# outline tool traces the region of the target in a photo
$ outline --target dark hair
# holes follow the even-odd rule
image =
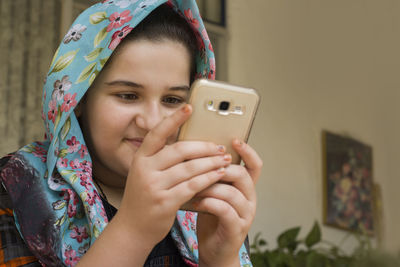
[[[165,40],[175,41],[185,46],[190,56],[190,84],[194,81],[196,69],[196,54],[198,49],[196,36],[193,30],[185,19],[165,3],[154,10],[135,27],[124,39],[114,52],[114,54],[118,53],[119,48],[123,47],[127,43],[131,41],[144,40],[159,42]]]

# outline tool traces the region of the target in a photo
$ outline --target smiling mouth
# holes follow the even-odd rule
[[[140,147],[143,141],[143,138],[133,138],[131,139],[126,139],[129,143],[136,147]]]

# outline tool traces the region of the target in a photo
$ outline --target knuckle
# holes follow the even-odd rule
[[[173,149],[174,149],[176,153],[181,154],[185,154],[186,150],[186,146],[184,142],[177,142],[173,145]]]
[[[251,201],[248,205],[248,210],[250,214],[251,217],[253,218],[255,216],[256,212],[256,203],[252,202]]]
[[[206,182],[207,184],[211,184],[211,183],[215,182],[215,178],[216,178],[215,172],[210,172],[205,175]]]
[[[229,205],[224,203],[222,204],[221,202],[220,209],[221,214],[228,214],[232,213],[232,207]]]
[[[235,187],[231,185],[228,185],[227,190],[228,188],[228,195],[230,199],[234,199],[238,200],[240,199],[236,197],[242,193]]]
[[[247,220],[246,220],[249,226],[250,226],[256,215],[256,209],[254,204],[250,204],[249,207],[248,211],[248,215],[246,216]]]
[[[155,192],[155,188],[156,188],[155,182],[151,181],[149,181],[143,185],[143,189],[146,193],[147,194],[150,196],[156,195],[158,195],[153,192]]]
[[[154,194],[153,199],[154,203],[159,206],[162,206],[167,202],[165,194],[164,194],[160,192],[156,194]]]
[[[196,179],[193,179],[189,180],[187,184],[187,188],[188,192],[190,192],[192,194],[197,193],[199,189],[200,185],[198,180]]]
[[[195,164],[193,161],[188,161],[183,164],[184,173],[189,176],[194,172]]]

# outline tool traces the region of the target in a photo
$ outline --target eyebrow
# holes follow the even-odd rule
[[[144,86],[140,84],[131,81],[121,80],[114,80],[116,81],[106,82],[107,85],[112,86],[124,86],[131,87],[137,89],[139,88],[143,90]],[[190,87],[186,85],[178,85],[180,86],[175,86],[168,88],[169,90],[178,91],[189,91],[190,89]]]

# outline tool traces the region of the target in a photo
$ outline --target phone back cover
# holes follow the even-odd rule
[[[223,145],[227,148],[227,152],[232,154],[232,163],[240,163],[240,158],[232,147],[232,140],[235,138],[246,141],[248,137],[258,105],[259,97],[255,90],[231,85],[226,83],[204,80],[198,80],[193,85],[189,102],[193,107],[193,112],[190,118],[181,128],[178,140],[207,141],[211,141],[219,145]],[[218,111],[218,106],[216,106],[217,111],[210,111],[208,108],[211,100],[216,104],[220,101],[230,101],[230,114],[224,114]],[[236,107],[240,107],[243,114],[234,114]]]

